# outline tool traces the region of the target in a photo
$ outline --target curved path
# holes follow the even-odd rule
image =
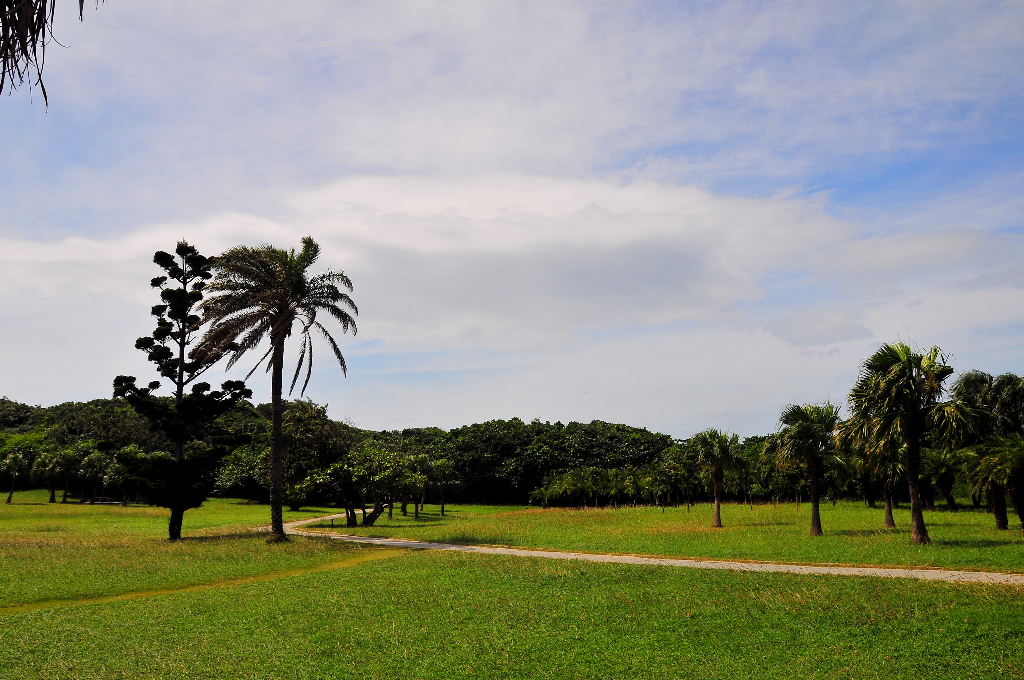
[[[902,568],[808,565],[764,562],[748,562],[702,559],[650,557],[615,554],[602,554],[514,548],[479,545],[464,545],[394,538],[359,536],[333,532],[304,530],[299,527],[316,522],[345,517],[344,513],[285,523],[286,533],[299,536],[329,538],[336,540],[394,548],[424,549],[596,562],[668,566],[739,571],[903,578],[962,583],[979,583],[1024,586],[1024,574],[920,568]]]

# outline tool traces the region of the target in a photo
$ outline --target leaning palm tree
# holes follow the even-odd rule
[[[708,429],[697,434],[688,441],[695,454],[696,461],[710,477],[713,484],[714,506],[713,527],[719,528],[723,526],[721,516],[721,499],[723,491],[724,475],[726,471],[741,467],[746,462],[741,454],[738,436],[713,429]]]
[[[805,467],[809,478],[811,505],[811,536],[821,536],[820,499],[822,476],[828,460],[834,460],[836,447],[834,433],[840,421],[838,407],[830,403],[818,405],[788,405],[778,419],[782,429],[766,442],[765,453],[781,464],[797,463]]]
[[[270,463],[270,492],[272,540],[285,540],[282,511],[284,484],[282,455],[283,377],[285,343],[297,326],[301,337],[299,355],[289,392],[293,391],[304,367],[305,375],[300,394],[304,392],[311,376],[313,355],[312,331],[317,331],[323,336],[339,364],[343,374],[347,374],[347,365],[340,349],[332,334],[317,318],[324,314],[341,324],[342,332],[357,332],[354,317],[358,312],[356,305],[345,291],[352,291],[352,283],[345,273],[331,270],[311,277],[308,271],[320,255],[320,248],[312,237],[303,237],[301,251],[279,249],[268,245],[253,247],[241,246],[230,249],[217,258],[214,265],[214,277],[206,288],[209,295],[201,306],[205,320],[212,323],[199,345],[198,352],[225,352],[229,355],[228,367],[233,366],[243,355],[269,340],[269,347],[249,373],[250,375],[269,358],[267,369],[271,374],[272,405]]]
[[[911,505],[913,542],[921,544],[931,543],[924,520],[920,489],[921,451],[924,438],[929,429],[935,429],[945,441],[964,439],[973,427],[974,411],[956,402],[939,402],[943,392],[943,383],[954,371],[947,363],[939,347],[933,347],[925,353],[916,352],[906,343],[884,344],[863,363],[860,375],[849,397],[853,420],[865,429],[868,448],[874,451],[902,451]]]

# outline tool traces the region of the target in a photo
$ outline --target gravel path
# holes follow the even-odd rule
[[[613,554],[603,554],[442,543],[393,538],[357,536],[333,532],[302,530],[302,526],[331,519],[344,518],[344,513],[286,523],[285,528],[287,534],[311,537],[326,537],[336,540],[394,548],[425,549],[595,562],[667,566],[740,571],[903,578],[962,583],[979,583],[1024,586],[1024,574],[937,569],[807,565],[759,562],[746,562],[684,558],[649,557]]]

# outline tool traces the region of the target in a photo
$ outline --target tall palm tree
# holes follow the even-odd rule
[[[738,468],[746,462],[740,451],[739,436],[714,429],[708,429],[695,435],[690,440],[697,462],[711,478],[713,484],[714,506],[713,527],[719,528],[723,526],[721,516],[721,499],[723,491],[724,475],[726,471]]]
[[[934,427],[944,439],[962,438],[972,426],[972,411],[955,402],[939,402],[943,392],[943,383],[953,372],[940,348],[934,347],[923,353],[915,351],[905,343],[884,344],[863,363],[860,375],[849,396],[853,422],[865,430],[868,448],[875,451],[903,451],[905,473],[911,502],[912,540],[920,544],[931,543],[924,519],[920,492],[921,448],[926,433]]]
[[[836,447],[834,433],[840,421],[838,407],[830,403],[818,405],[788,405],[779,417],[780,431],[766,442],[765,452],[781,463],[794,462],[805,466],[809,480],[811,504],[811,536],[822,536],[820,512],[820,497],[822,476],[828,459],[834,459]]]
[[[253,247],[241,246],[230,249],[217,258],[214,265],[214,277],[206,288],[208,296],[201,306],[205,321],[212,322],[200,345],[198,352],[228,352],[230,368],[244,355],[267,340],[270,346],[249,373],[250,376],[269,357],[267,369],[271,374],[272,403],[270,465],[270,494],[272,529],[272,540],[285,540],[282,510],[284,491],[282,451],[283,375],[285,344],[297,325],[301,338],[299,355],[289,392],[293,390],[305,365],[305,376],[300,394],[304,392],[311,376],[313,354],[312,331],[319,331],[331,349],[343,373],[347,375],[347,365],[340,349],[332,334],[317,318],[325,314],[340,323],[343,333],[357,330],[354,317],[359,311],[346,291],[352,291],[352,282],[343,272],[331,270],[311,276],[308,271],[320,256],[320,246],[309,236],[303,238],[301,251],[279,249],[268,245]]]

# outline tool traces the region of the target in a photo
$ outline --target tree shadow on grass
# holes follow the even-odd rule
[[[376,522],[374,526],[390,528],[413,528],[418,526],[435,525],[444,525],[453,521],[453,517],[449,515],[443,516],[435,514],[420,513],[418,520],[411,515],[404,517],[388,520],[386,516]],[[404,520],[405,523],[395,523],[396,519]]]
[[[459,534],[445,537],[438,542],[449,543],[459,545],[517,545],[516,539],[508,536],[487,535],[465,534]]]
[[[252,531],[237,532],[224,534],[182,536],[178,541],[187,542],[211,542],[225,540],[233,540],[257,537],[264,535],[260,532]]]
[[[878,529],[846,529],[842,530],[826,531],[826,534],[838,536],[866,537],[870,536],[887,535],[896,535],[909,533],[909,529],[891,528],[880,528]]]
[[[933,540],[931,544],[947,547],[961,547],[984,548],[1011,546],[1015,545],[1018,541],[1008,540],[1000,541],[989,539],[955,539],[951,540]]]

